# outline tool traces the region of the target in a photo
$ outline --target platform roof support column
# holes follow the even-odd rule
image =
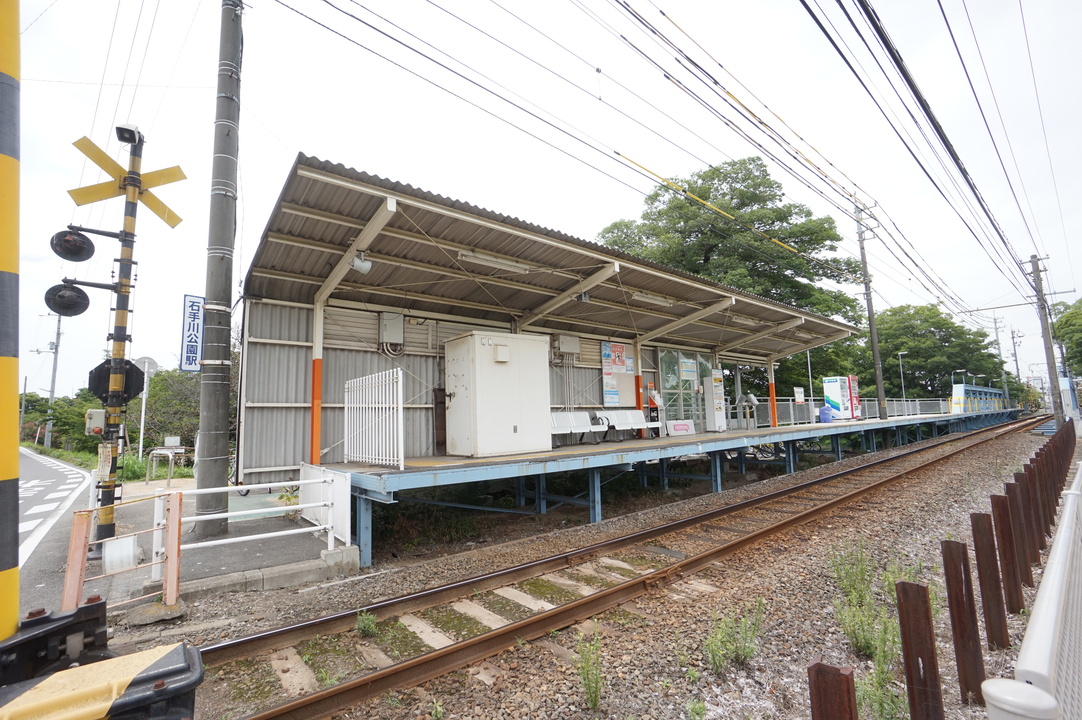
[[[774,369],[774,362],[771,358],[766,365],[768,381],[769,400],[769,404],[771,427],[778,427],[778,419],[775,382]]]
[[[310,448],[309,463],[313,465],[319,465],[321,457],[322,373],[323,350],[324,340],[324,316],[326,304],[325,300],[317,299],[313,309],[313,328],[311,370]]]
[[[601,502],[601,473],[600,468],[590,468],[588,472],[589,482],[589,499],[590,523],[596,523],[602,521]]]

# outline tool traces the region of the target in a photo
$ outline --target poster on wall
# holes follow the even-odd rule
[[[695,359],[680,359],[680,380],[697,380],[697,363]]]
[[[604,407],[619,407],[621,403],[618,380],[616,376],[626,374],[628,361],[625,344],[602,341],[601,346],[603,403]]]

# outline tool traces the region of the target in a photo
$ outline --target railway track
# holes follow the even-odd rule
[[[210,667],[299,647],[315,639],[359,631],[358,618],[380,625],[380,639],[398,638],[386,654],[371,640],[372,651],[364,653],[366,667],[353,668],[353,678],[248,717],[253,718],[323,718],[389,691],[414,686],[492,656],[504,650],[609,611],[637,597],[678,582],[734,552],[873,491],[914,472],[1002,436],[1030,428],[1040,422],[1038,418],[951,437],[935,443],[654,528],[518,566],[344,612],[202,648],[203,664]]]

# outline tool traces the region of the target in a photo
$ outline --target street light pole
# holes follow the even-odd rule
[[[899,369],[901,385],[903,404],[903,408],[905,407],[906,397],[904,381],[904,377],[902,355],[908,354],[908,351],[898,351]]]

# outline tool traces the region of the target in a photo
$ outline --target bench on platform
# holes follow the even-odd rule
[[[596,421],[605,423],[609,431],[642,430],[656,431],[659,435],[662,423],[657,421],[647,421],[643,409],[625,410],[619,410],[607,409],[596,413]]]
[[[593,444],[598,444],[601,440],[597,437],[597,433],[605,433],[608,429],[607,423],[601,423],[592,419],[589,412],[583,411],[551,411],[550,416],[551,433],[555,446],[558,446],[557,437],[565,434],[578,435],[578,443],[582,442],[586,434],[590,434]]]

